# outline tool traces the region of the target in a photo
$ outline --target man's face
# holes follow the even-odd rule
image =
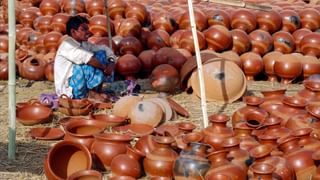
[[[76,40],[80,42],[85,41],[89,40],[87,39],[93,34],[89,31],[89,27],[88,24],[84,23],[82,24],[81,24],[77,30],[73,29],[72,32],[72,37]]]

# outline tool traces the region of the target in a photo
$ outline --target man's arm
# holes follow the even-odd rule
[[[87,63],[89,65],[102,70],[103,72],[106,68],[106,65],[102,64],[93,56],[91,58]]]

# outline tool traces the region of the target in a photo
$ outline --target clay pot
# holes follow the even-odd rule
[[[213,10],[209,10],[206,14],[208,19],[208,25],[211,26],[216,25],[220,25],[225,26],[228,30],[230,27],[230,16],[228,12],[224,10],[220,9],[211,9]]]
[[[270,10],[272,11],[259,11],[256,13],[258,26],[259,26],[259,29],[269,32],[271,34],[277,31],[281,28],[282,23],[281,14],[274,10]]]
[[[146,76],[148,77],[149,73],[150,74],[154,67],[153,63],[153,59],[156,53],[156,51],[151,49],[149,50],[145,50],[140,53],[138,57],[140,59],[142,66],[141,70],[145,75]]]
[[[164,30],[168,33],[170,34],[174,32],[178,28],[178,24],[177,23],[169,14],[165,12],[160,12],[162,13],[156,13],[155,17],[151,19],[151,22],[153,29],[160,29]]]
[[[306,8],[302,10],[304,11],[300,11],[299,14],[301,21],[301,27],[304,28],[311,29],[309,30],[313,31],[317,30],[320,26],[320,12],[317,10],[313,8]]]
[[[123,18],[124,16],[125,9],[127,4],[122,0],[111,0],[109,1],[108,2],[108,13],[111,19],[114,19],[112,20]]]
[[[34,24],[35,25],[33,25],[35,29],[39,31],[43,34],[47,34],[47,33],[51,32],[53,27],[51,25],[52,17],[54,17],[50,15],[47,15],[43,16],[39,16],[39,17],[35,19]]]
[[[46,54],[48,52],[45,46],[44,45],[44,39],[46,35],[44,33],[43,35],[37,36],[36,40],[35,41],[35,48],[36,52],[38,52],[40,54]]]
[[[23,27],[17,32],[16,37],[17,44],[21,46],[22,45],[28,45],[30,35],[33,34],[34,30],[32,28],[28,27]],[[4,50],[8,49],[8,45],[7,40],[8,40],[7,36],[0,35],[0,50],[7,52],[8,52],[8,50],[6,51]]]
[[[252,179],[256,180],[260,179],[261,180],[272,180],[273,178],[273,173],[275,170],[275,169],[274,165],[265,163],[255,163],[251,165],[250,168],[253,173],[254,174]]]
[[[148,13],[146,7],[144,5],[137,2],[128,2],[125,11],[125,17],[128,18],[134,18],[138,20],[140,24],[143,24],[147,19]]]
[[[52,110],[48,107],[37,102],[32,102],[34,103],[30,103],[21,107],[17,107],[16,112],[16,117],[19,122],[24,125],[28,125],[26,126],[33,125],[48,122],[52,119]]]
[[[292,10],[284,10],[280,12],[282,19],[282,30],[287,32],[292,33],[298,29],[300,28],[301,24],[300,17],[298,13],[296,11]]]
[[[72,141],[78,143],[82,144],[88,148],[90,148],[94,140],[93,135],[96,134],[103,132],[106,127],[106,123],[101,121],[89,120],[85,120],[85,121],[78,119],[72,119],[64,126],[65,134],[64,140]]]
[[[182,48],[187,50],[191,53],[194,54],[195,52],[194,46],[194,42],[191,30],[187,30],[183,32],[182,33],[179,43],[179,48]],[[199,47],[200,50],[204,49],[206,45],[206,42],[205,37],[203,33],[199,31],[197,31],[197,35],[198,39]]]
[[[79,0],[72,1],[66,0],[62,0],[61,4],[62,2],[61,8],[62,6],[63,11],[70,15],[75,15],[79,13],[85,12],[85,3],[83,1]]]
[[[55,0],[44,0],[40,2],[39,8],[40,10],[42,15],[52,15],[50,16],[57,14],[59,11],[60,13],[61,8],[59,2]]]
[[[66,33],[66,24],[70,17],[68,14],[64,13],[58,13],[54,15],[51,20],[51,23],[53,27],[53,30],[61,33],[64,34]]]
[[[249,37],[246,32],[240,29],[233,29],[229,32],[231,32],[232,38],[233,39],[232,44],[232,50],[240,55],[243,53],[248,52],[251,47],[251,42]]]
[[[8,59],[6,58],[1,58],[0,56],[0,80],[8,80]]]
[[[214,25],[207,29],[204,33],[208,47],[209,50],[218,51],[216,52],[222,51],[229,48],[232,42],[232,36],[228,29],[221,25]]]
[[[295,42],[293,36],[288,32],[282,31],[278,31],[272,35],[273,39],[273,43],[274,49],[275,51],[279,51],[285,54],[294,52],[295,48]]]
[[[163,177],[167,177],[172,178],[173,176],[173,172],[172,170],[174,166],[174,162],[176,159],[178,155],[177,154],[174,150],[170,148],[170,144],[174,142],[174,138],[167,136],[156,136],[152,139],[157,143],[157,147],[154,150],[147,154],[145,159],[143,161],[143,166],[146,174],[151,177],[158,176]]]
[[[139,59],[135,56],[131,54],[126,54],[120,57],[119,57],[116,63],[116,68],[117,72],[123,76],[125,76],[126,79],[135,79],[135,74],[139,72],[141,68],[141,63]]]
[[[289,83],[299,76],[302,72],[302,65],[300,61],[297,57],[297,56],[290,54],[283,54],[285,55],[281,55],[275,63],[274,66],[274,71],[277,75],[277,76],[281,77],[281,82],[285,84],[287,84]]]
[[[294,38],[296,46],[296,52],[301,52],[300,47],[300,43],[304,36],[310,33],[311,33],[313,32],[309,29],[305,28],[301,28],[301,29],[296,30],[292,35]]]
[[[185,30],[180,29],[172,33],[172,35],[170,37],[170,46],[173,48],[179,48],[179,42],[182,36],[183,32],[187,31]]]
[[[241,8],[236,10],[231,14],[231,25],[232,29],[240,29],[248,33],[252,32],[255,28],[256,29],[257,24],[256,15],[252,12],[251,11],[246,9]]]
[[[89,19],[89,31],[93,33],[94,36],[99,37],[107,36],[108,34],[107,23],[107,19],[105,15],[98,14],[93,16]],[[112,32],[113,26],[110,24],[111,34]]]
[[[161,64],[168,64],[173,66],[179,71],[187,59],[179,50],[172,48],[166,47],[162,47],[164,48],[159,49],[155,54],[152,61],[153,67],[156,67]]]
[[[46,49],[50,52],[56,52],[60,44],[60,39],[62,38],[62,34],[58,32],[54,31],[53,31],[49,32],[49,33],[45,35],[44,40],[44,45]]]
[[[272,50],[273,46],[273,41],[272,37],[268,32],[261,30],[253,30],[249,35],[252,47],[251,50],[252,51],[258,54],[263,55]]]
[[[194,12],[194,16],[197,29],[197,31],[202,31],[207,28],[207,18],[203,11],[199,9],[195,9]],[[181,16],[178,23],[179,25],[179,29],[191,29],[190,22],[189,12],[184,12]]]
[[[268,80],[274,82],[272,81],[277,81],[277,77],[274,71],[274,65],[276,61],[282,54],[281,52],[277,51],[272,51],[264,55],[262,59],[263,61],[264,66],[264,70],[268,77]]]
[[[134,18],[128,18],[124,19],[121,19],[120,23],[118,27],[115,25],[116,36],[117,35],[119,35],[123,37],[129,36],[133,36],[138,37],[140,36],[141,29],[141,25],[138,20],[137,20]]]
[[[74,180],[85,179],[87,178],[93,180],[101,180],[103,179],[103,175],[98,171],[94,170],[82,170],[78,171],[70,175],[67,179],[68,180]]]
[[[50,62],[52,63],[47,63],[44,68],[44,72],[46,79],[52,82],[54,82],[54,62]]]
[[[28,27],[33,28],[33,21],[39,16],[34,11],[26,9],[27,10],[25,10],[20,13],[18,18],[20,23],[25,27]]]
[[[100,14],[104,14],[104,10],[105,4],[103,0],[89,0],[85,2],[85,8],[86,12],[90,15],[88,16],[94,16]]]
[[[157,50],[163,47],[165,47],[169,46],[170,40],[170,35],[165,31],[161,29],[159,29],[152,31],[148,36],[147,42],[147,46],[151,49]]]
[[[42,80],[44,77],[44,72],[45,62],[38,60],[33,57],[28,57],[30,58],[25,59],[21,65],[19,67],[19,73],[21,76],[22,77],[31,80]]]
[[[143,48],[141,43],[136,37],[132,36],[129,36],[122,38],[119,44],[119,53],[122,55],[128,54],[132,54],[136,56],[137,56],[142,52]]]
[[[231,50],[227,51],[225,51],[219,54],[216,54],[220,57],[224,59],[229,60],[235,63],[241,68],[242,68],[242,63],[240,59],[240,56],[235,52]]]
[[[306,79],[310,76],[314,74],[319,74],[320,72],[320,64],[318,59],[314,56],[307,56],[309,55],[305,56],[304,57],[301,61],[303,68],[302,72],[304,80],[305,79]]]
[[[254,76],[255,76],[262,72],[264,67],[263,61],[260,55],[254,52],[249,52],[245,53],[240,56],[240,60],[242,63],[242,68],[246,77],[247,80],[254,80]]]
[[[301,39],[300,44],[300,48],[301,52],[305,55],[316,56],[318,59],[320,56],[320,50],[318,46],[315,44],[318,44],[320,40],[320,34],[318,33],[309,33],[311,34],[307,34]]]
[[[99,169],[110,170],[110,166],[113,158],[121,154],[125,154],[128,146],[132,138],[131,136],[123,134],[103,133],[99,134],[94,135],[94,140],[91,147],[90,151],[93,155],[93,159],[97,164]]]
[[[119,176],[128,176],[136,178],[139,178],[142,174],[142,168],[140,164],[140,160],[146,155],[144,154],[138,150],[129,146],[127,146],[127,150],[126,154],[121,154],[113,158],[110,165],[112,173]]]
[[[152,126],[155,127],[159,124],[162,119],[163,115],[163,112],[160,106],[155,103],[148,101],[140,101],[132,107],[132,108],[128,115],[130,119],[130,123],[133,124],[147,124]]]

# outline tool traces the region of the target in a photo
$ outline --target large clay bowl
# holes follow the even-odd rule
[[[118,116],[111,114],[104,114],[100,113],[102,114],[90,114],[90,117],[95,120],[99,121],[106,122],[107,126],[107,127],[111,127],[118,126],[124,123],[125,121],[126,123],[126,119],[127,118]]]
[[[151,126],[147,124],[128,124],[128,125],[113,127],[112,130],[118,132],[130,135],[133,137],[139,137],[146,136],[152,134],[154,130],[153,126]]]
[[[49,151],[46,158],[45,163],[45,173],[48,179],[65,179],[72,174],[78,171],[83,170],[87,170],[91,169],[92,163],[92,159],[91,155],[89,151],[85,146],[78,143],[67,141],[61,141],[54,145]]]
[[[82,170],[78,171],[74,173],[66,179],[69,180],[102,180],[103,178],[102,174],[98,171],[94,170]]]
[[[49,128],[45,127],[43,128],[39,127],[41,128],[33,128],[30,130],[30,134],[32,138],[39,140],[56,140],[60,139],[64,136],[64,132],[61,129],[57,128]]]
[[[64,94],[59,97],[59,105],[66,108],[83,108],[87,106],[88,104],[92,104],[91,103],[88,99],[75,99],[69,98],[66,94],[65,96]]]
[[[51,120],[52,116],[52,110],[48,107],[43,105],[35,104],[30,104],[26,105],[16,109],[16,117],[19,122],[24,125],[33,125],[47,122]]]

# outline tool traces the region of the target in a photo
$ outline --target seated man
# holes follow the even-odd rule
[[[87,41],[91,34],[89,30],[88,23],[89,23],[87,19],[81,16],[72,16],[68,21],[66,25],[66,31],[68,35],[61,43],[58,49],[55,57],[54,70],[55,89],[58,96],[64,94],[73,99],[90,98],[102,100],[106,100],[107,96],[104,94],[99,92],[104,81],[111,76],[114,69],[114,63],[110,63],[108,59],[115,57],[110,49],[105,46],[99,46],[91,44]]]

